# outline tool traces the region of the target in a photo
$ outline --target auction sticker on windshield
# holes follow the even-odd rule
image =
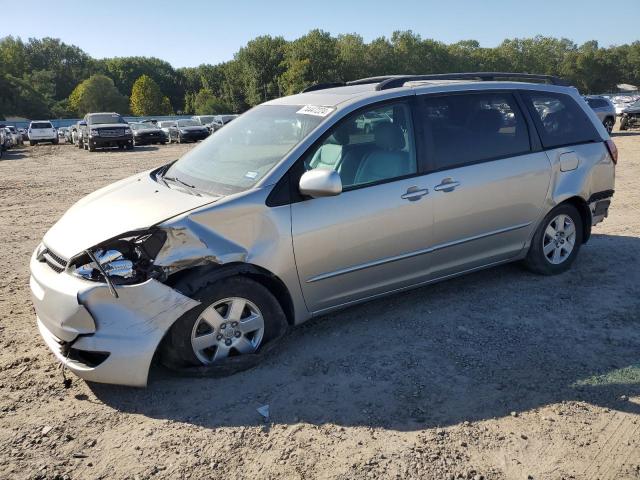
[[[332,107],[321,106],[311,105],[306,105],[295,113],[300,114],[317,116],[324,117],[328,115],[333,111]]]

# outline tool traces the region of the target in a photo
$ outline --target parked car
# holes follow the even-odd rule
[[[130,126],[133,132],[133,139],[134,145],[166,144],[168,138],[164,131],[152,123],[130,123]]]
[[[71,126],[66,128],[64,136],[65,142],[66,143],[73,144],[73,129],[75,128],[75,124]]]
[[[8,150],[12,148],[15,144],[13,139],[13,135],[11,133],[10,129],[7,127],[0,127],[4,133],[5,137],[5,141],[4,146],[5,144],[5,150]]]
[[[6,126],[6,128],[9,132],[11,136],[13,146],[23,145],[24,141],[23,143],[22,135],[19,131],[15,126]]]
[[[216,115],[211,122],[206,125],[212,133],[218,130],[239,116],[234,114],[230,114],[228,115]]]
[[[158,126],[165,134],[168,142],[171,143],[174,139],[177,141],[178,134],[177,133],[177,126],[176,121],[158,121]]]
[[[638,100],[640,96],[636,95],[619,95],[612,98],[611,100],[614,105],[617,115],[621,116],[624,109],[625,109]]]
[[[176,161],[107,186],[75,204],[46,234],[31,258],[31,286],[39,330],[49,348],[68,369],[90,381],[144,386],[153,357],[173,367],[204,366],[229,368],[278,339],[289,327],[346,306],[508,262],[521,261],[532,271],[547,276],[568,271],[594,226],[607,216],[613,193],[617,150],[604,126],[575,90],[552,77],[518,74],[481,74],[493,82],[470,80],[468,74],[381,77],[350,82],[348,88],[316,86],[314,91],[273,100],[252,109]],[[361,121],[372,113],[390,118],[366,134]],[[545,80],[551,84],[499,81],[501,77]],[[505,112],[514,114],[507,128]]]
[[[611,101],[607,98],[602,96],[585,96],[585,100],[587,103],[594,111],[608,132],[611,133],[615,124],[616,118],[616,112],[615,107]]]
[[[175,122],[175,131],[173,132],[176,136],[177,143],[195,142],[202,140],[208,137],[210,133],[209,129],[201,125],[197,121],[190,119],[180,119]]]
[[[0,128],[0,157],[1,159],[4,153],[4,152],[7,148],[6,143],[6,134],[4,128]]]
[[[42,142],[55,144],[58,145],[59,141],[56,129],[53,126],[50,121],[31,121],[28,129],[28,133],[30,145],[33,146]]]
[[[62,127],[58,129],[58,138],[61,139],[65,139],[66,137],[66,133],[68,129],[67,127]]]
[[[23,142],[29,140],[28,135],[28,134],[27,130],[23,128],[20,128],[18,129],[22,137]]]
[[[76,123],[72,128],[72,143],[76,144],[80,148],[84,148],[82,142],[82,130],[86,125],[86,121],[82,120]]]
[[[620,124],[620,130],[627,130],[630,128],[636,128],[640,127],[640,99],[634,103],[626,107],[622,112]]]
[[[133,149],[133,134],[129,125],[122,116],[114,112],[103,112],[99,113],[90,113],[84,116],[84,120],[85,124],[81,126],[81,142],[84,149],[92,152],[99,148],[110,148],[117,147],[121,149]]]
[[[194,115],[196,116],[192,116],[192,119],[196,121],[199,125],[204,126],[206,126],[214,121],[215,115]]]

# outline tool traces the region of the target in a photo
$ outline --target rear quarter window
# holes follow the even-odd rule
[[[563,94],[550,92],[523,92],[523,96],[533,118],[540,136],[542,144],[545,148],[552,148],[567,145],[601,141],[596,129],[587,115],[571,96]]]

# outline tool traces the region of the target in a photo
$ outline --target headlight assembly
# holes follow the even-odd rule
[[[166,240],[166,235],[162,230],[154,229],[143,232],[134,232],[109,240],[90,249],[72,259],[70,265],[73,274],[88,280],[106,282],[110,284],[121,285],[141,283],[151,278],[163,280],[165,275],[164,270],[154,265],[154,260]]]
[[[91,129],[90,132],[91,136],[100,136],[99,131],[98,129]]]

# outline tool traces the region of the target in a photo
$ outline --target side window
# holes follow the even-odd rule
[[[545,148],[551,148],[560,146],[593,141],[599,141],[599,136],[591,121],[582,109],[569,95],[547,92],[527,92],[523,95],[539,131],[542,143]]]
[[[511,94],[492,92],[477,94],[460,94],[445,96],[423,96],[422,101],[421,116],[424,126],[425,144],[431,163],[436,170],[449,169],[476,162],[526,153],[530,151],[529,134],[525,118],[519,109],[516,100]]]
[[[304,167],[306,171],[317,168],[332,169],[339,173],[345,189],[379,182],[417,173],[417,167],[410,108],[405,102],[376,107],[350,115],[336,124],[322,143],[311,151],[305,158]]]

